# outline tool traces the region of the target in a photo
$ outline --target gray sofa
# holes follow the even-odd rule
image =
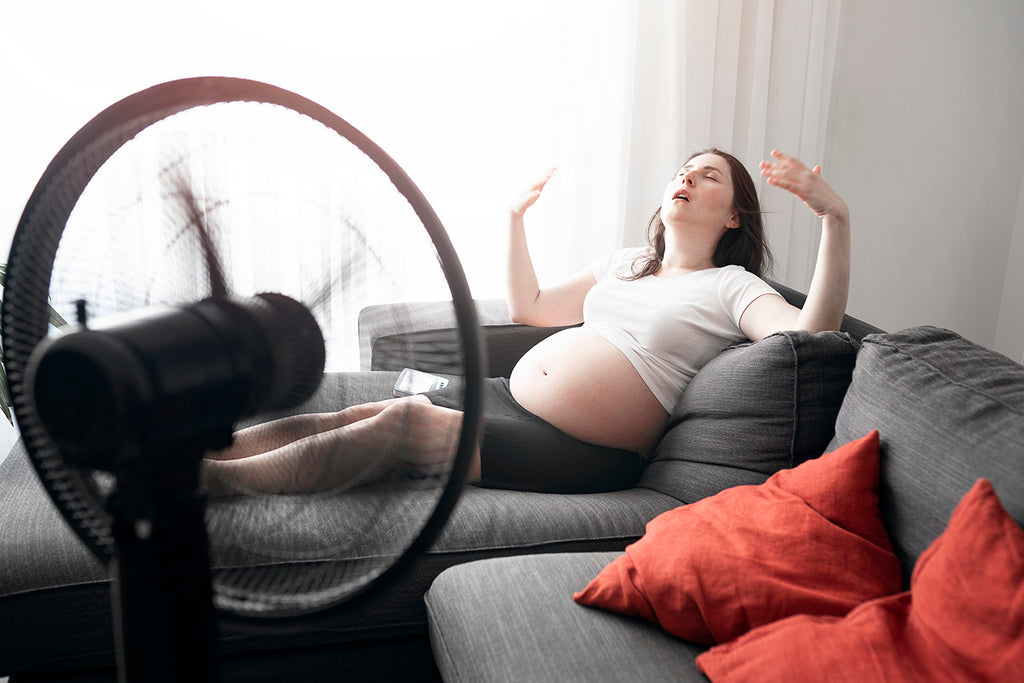
[[[442,674],[455,680],[475,680],[497,674],[510,680],[531,680],[543,672],[559,679],[612,670],[582,666],[595,653],[572,647],[588,643],[587,630],[608,628],[635,657],[653,663],[652,678],[671,670],[693,673],[692,648],[633,621],[578,608],[569,598],[606,562],[643,534],[646,523],[658,514],[732,486],[762,482],[774,472],[820,455],[831,443],[857,438],[875,399],[857,392],[864,335],[881,331],[848,317],[841,333],[785,333],[727,350],[694,378],[651,462],[634,488],[610,493],[561,495],[468,487],[439,539],[399,582],[349,608],[335,621],[299,631],[274,635],[221,630],[224,680],[435,680]],[[0,672],[18,680],[110,680],[115,670],[108,573],[65,525],[43,491],[20,444],[0,466]],[[978,430],[992,423],[988,416],[963,418],[959,397],[925,397],[912,377],[889,388],[893,402],[953,420],[941,437],[923,435],[886,411],[892,429],[879,422],[887,458],[887,499],[892,523],[899,531],[901,557],[909,565],[949,514],[954,496],[975,473],[992,478],[1015,518],[1024,520],[1020,378],[1010,382],[1017,420],[973,450]],[[316,412],[389,396],[398,370],[408,364],[430,371],[430,354],[407,352],[415,348],[442,349],[452,338],[445,319],[431,305],[405,304],[368,311],[359,323],[364,372],[332,375],[302,410]],[[326,499],[319,508],[286,496],[278,500],[230,499],[211,505],[211,517],[250,535],[267,534],[268,520],[294,519],[294,535],[278,529],[281,543],[292,542],[291,536],[329,534],[344,500]],[[510,324],[501,301],[478,304],[489,360],[488,375],[506,375],[519,356],[550,331]],[[931,445],[937,437],[973,447],[936,468]],[[960,369],[972,380],[992,364],[990,353]],[[264,560],[214,557],[214,563],[248,561],[258,570]],[[535,623],[512,618],[546,606]],[[1008,361],[992,371],[1001,376],[1021,369]],[[779,288],[792,303],[802,304],[800,293]],[[486,598],[487,586],[503,588]],[[487,647],[470,637],[475,629]],[[470,658],[483,668],[466,668]]]
[[[850,384],[838,414],[829,451],[877,429],[880,433],[881,469],[880,505],[885,524],[903,568],[905,586],[918,557],[943,532],[954,508],[979,477],[989,479],[1007,512],[1020,524],[1024,524],[1024,367],[943,329],[921,327],[890,334],[872,334],[863,339]],[[446,681],[582,681],[605,680],[668,681],[707,680],[695,666],[695,658],[707,647],[675,638],[650,622],[576,604],[571,598],[622,553],[608,551],[500,558],[454,567],[440,574],[426,596],[432,641],[438,664]]]

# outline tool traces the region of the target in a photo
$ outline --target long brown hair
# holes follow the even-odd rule
[[[733,156],[717,148],[710,148],[690,155],[684,164],[703,154],[713,154],[723,159],[729,164],[733,182],[734,200],[733,209],[737,212],[740,223],[738,228],[728,229],[719,241],[712,259],[714,266],[740,265],[753,274],[763,277],[770,271],[772,258],[764,233],[761,208],[753,180],[741,162]],[[660,216],[661,206],[652,215],[647,227],[647,241],[652,253],[637,258],[632,267],[633,275],[623,279],[634,280],[656,273],[660,269],[665,250],[665,227]]]

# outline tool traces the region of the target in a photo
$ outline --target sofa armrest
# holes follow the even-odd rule
[[[435,301],[431,302],[397,303],[369,306],[361,311],[358,320],[361,370],[399,371],[406,367],[447,375],[460,363],[459,356],[461,350],[452,302]],[[484,374],[489,377],[508,376],[520,357],[541,340],[565,327],[542,328],[513,323],[508,316],[506,301],[502,298],[475,301],[486,358]]]
[[[457,327],[454,306],[451,301],[428,301],[424,302],[407,302],[370,305],[360,311],[357,322],[359,345],[360,371],[370,371],[373,366],[373,348],[380,338],[399,338],[403,335],[433,331],[453,330]],[[511,324],[504,301],[500,299],[475,300],[477,316],[481,325]],[[452,333],[451,340],[455,344],[455,337]]]

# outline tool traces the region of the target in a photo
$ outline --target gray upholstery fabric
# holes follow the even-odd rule
[[[227,633],[226,653],[378,637],[389,637],[424,630],[427,618],[420,597],[438,572],[461,562],[513,554],[622,549],[643,534],[646,521],[677,504],[674,499],[642,489],[591,495],[556,495],[468,488],[439,539],[398,584],[344,612],[332,631],[274,637]],[[106,570],[67,528],[43,491],[22,450],[16,449],[0,467],[0,480],[6,484],[0,492],[0,533],[5,558],[18,557],[0,564],[0,672],[16,672],[26,667],[113,665],[109,588]],[[376,503],[389,500],[365,491],[362,495],[321,498],[312,505],[301,497],[239,498],[213,502],[209,513],[215,571],[245,571],[250,579],[276,572],[285,553],[306,552],[327,546],[341,534],[343,520],[375,510],[383,515],[377,526],[385,528],[387,508]],[[376,555],[372,538],[347,551],[348,562]],[[218,543],[219,530],[231,528],[232,545]]]
[[[426,632],[426,613],[421,597],[439,571],[461,562],[512,554],[622,549],[643,534],[646,521],[679,503],[670,497],[645,489],[586,495],[552,495],[468,487],[438,541],[398,583],[346,610],[332,629],[276,636],[224,632],[224,653],[264,652],[329,643],[399,637]],[[0,468],[0,586],[0,674],[76,667],[114,665],[108,571],[78,540],[49,501],[20,443]],[[302,495],[223,499],[211,503],[208,516],[215,572],[226,575],[257,568],[256,576],[266,576],[282,567],[281,559],[300,553],[309,559],[322,549],[343,547],[347,563],[378,556],[383,535],[394,536],[402,520],[391,520],[394,496],[367,488],[355,494],[319,497],[312,503]],[[319,392],[301,408],[303,412],[321,412],[389,396],[397,373],[376,372],[327,375]],[[354,519],[371,533],[352,542],[344,535]],[[421,493],[429,505],[434,502],[430,491]],[[373,525],[363,523],[368,515],[376,519]]]
[[[370,306],[361,311],[358,319],[361,365],[362,370],[400,371],[406,367],[444,375],[461,373],[462,347],[455,324],[454,310],[450,301],[408,304],[389,304]],[[488,377],[508,377],[521,356],[540,341],[566,327],[533,327],[510,322],[505,299],[476,300],[476,308],[486,359],[484,374]]]
[[[425,331],[435,334],[446,329],[454,330],[456,321],[453,302],[448,301],[393,303],[368,306],[360,311],[357,322],[360,350],[360,370],[367,371],[372,369],[396,369],[378,366],[374,368],[373,349],[378,339]],[[475,310],[480,326],[510,325],[506,302],[502,299],[475,300]],[[448,334],[441,339],[450,344],[455,339]],[[458,350],[460,346],[456,345],[448,350]]]
[[[1024,368],[1004,356],[977,345],[946,329],[919,327],[895,333],[867,337],[859,355],[848,394],[837,419],[833,448],[876,429],[880,432],[882,479],[881,501],[886,525],[907,572],[922,552],[944,530],[952,510],[979,477],[990,479],[1005,508],[1019,523],[1024,524]]]
[[[462,347],[453,328],[428,330],[377,337],[372,346],[372,370],[400,370],[407,367],[438,374],[462,373]],[[547,337],[568,327],[534,327],[516,324],[490,325],[481,327],[483,345],[486,350],[486,364],[483,374],[488,377],[509,377],[513,368],[525,352]]]
[[[659,443],[639,485],[670,495],[684,502],[693,502],[735,485],[761,483],[771,474],[822,454],[832,438],[835,419],[849,383],[858,345],[846,333],[826,332],[815,334],[800,332],[781,332],[759,341],[729,348],[700,370],[688,386],[670,420],[670,428]]]
[[[340,620],[330,627],[272,636],[225,631],[221,634],[226,671],[237,671],[236,680],[279,679],[289,676],[306,680],[364,678],[389,670],[404,681],[437,673],[422,670],[427,615],[421,597],[437,573],[460,562],[527,553],[619,551],[642,534],[646,521],[679,504],[677,499],[645,487],[611,493],[568,496],[469,488],[439,539],[399,582],[345,610]],[[85,667],[112,667],[114,659],[107,571],[77,539],[50,504],[20,446],[0,466],[0,616],[0,674],[76,670],[76,679]],[[330,524],[345,514],[345,501],[321,499],[319,511],[282,496],[279,500],[224,500],[210,507],[212,520],[223,526],[237,525],[238,534],[279,544],[310,544],[339,531]],[[451,326],[453,317],[450,303],[373,306],[360,319],[361,361],[364,367],[416,367],[416,362],[394,357],[390,366],[369,357],[376,340]],[[509,323],[504,300],[477,301],[477,311],[491,355],[491,373],[504,374],[530,345],[556,328],[539,330]],[[333,411],[358,402],[390,398],[397,371],[326,375],[321,391],[302,408],[303,412]],[[213,552],[219,566],[271,562],[252,553],[219,546]],[[294,537],[281,528],[270,534],[267,525],[287,514]],[[722,484],[722,467],[711,464],[706,489]],[[690,463],[689,478],[699,480],[701,463]]]
[[[436,579],[425,598],[435,659],[445,680],[450,683],[517,682],[667,681],[706,680],[696,669],[693,659],[705,648],[673,637],[649,622],[574,604],[572,594],[586,586],[619,552],[505,558],[461,565],[445,571]]]
[[[382,370],[381,372],[351,372],[325,373],[318,389],[309,399],[296,409],[287,411],[288,414],[330,412],[361,403],[392,398],[394,385],[400,373]],[[249,422],[264,421],[278,415],[263,415]]]

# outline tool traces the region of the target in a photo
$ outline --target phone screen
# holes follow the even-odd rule
[[[397,396],[406,396],[423,393],[442,388],[448,384],[448,379],[439,376],[408,368],[406,368],[401,373],[394,387],[394,394]]]

